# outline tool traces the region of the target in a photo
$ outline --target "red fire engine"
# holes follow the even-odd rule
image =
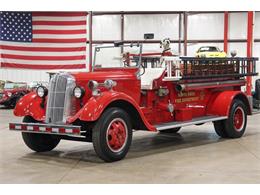
[[[14,115],[24,117],[23,123],[10,123],[10,130],[21,131],[24,142],[28,147],[37,152],[49,151],[55,148],[61,139],[92,142],[97,155],[105,161],[110,162],[123,159],[127,153],[131,144],[133,130],[157,131],[163,133],[175,133],[185,126],[202,124],[209,122],[213,122],[217,134],[224,138],[239,138],[244,134],[247,124],[247,116],[254,114],[257,110],[253,108],[253,96],[242,91],[243,86],[252,86],[245,78],[257,75],[256,68],[257,58],[241,58],[237,57],[225,58],[203,58],[181,57],[156,53],[142,53],[142,44],[125,44],[115,43],[115,46],[99,46],[95,48],[92,72],[76,72],[67,73],[63,72],[53,75],[48,88],[39,85],[36,92],[32,92],[22,98],[18,103],[14,111]],[[102,58],[102,51],[113,49],[120,51],[121,47],[125,54],[120,58],[111,58],[108,64],[108,58]],[[260,91],[259,86],[255,93],[255,107],[259,109]]]

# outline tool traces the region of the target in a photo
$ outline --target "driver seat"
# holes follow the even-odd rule
[[[163,73],[164,73],[165,69],[166,68],[147,68],[146,67],[145,72],[142,76],[141,74],[141,90],[152,90],[153,88],[153,81],[156,79],[160,78]]]

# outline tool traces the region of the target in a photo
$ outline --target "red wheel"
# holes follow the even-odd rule
[[[237,99],[235,99],[231,107],[228,119],[226,120],[214,122],[214,126],[217,134],[222,137],[225,138],[240,138],[244,133],[246,129],[247,123],[247,109],[244,103],[241,101]]]
[[[127,138],[127,126],[125,122],[120,118],[115,118],[115,119],[111,121],[108,127],[106,134],[106,138],[107,144],[111,151],[115,152],[119,152],[123,149],[126,144]]]
[[[237,131],[241,131],[243,129],[245,121],[245,113],[243,109],[241,107],[237,107],[234,113],[233,119],[234,129]]]
[[[119,108],[109,108],[105,110],[105,111],[96,123],[93,129],[92,134],[92,139],[94,148],[98,156],[102,159],[107,162],[111,162],[116,161],[123,159],[126,155],[130,147],[132,139],[132,130],[131,121],[129,115],[123,110]]]

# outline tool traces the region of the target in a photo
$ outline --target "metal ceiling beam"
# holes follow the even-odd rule
[[[206,39],[208,40],[202,39],[204,40],[200,39],[202,40],[187,40],[187,43],[193,43],[191,44],[202,43],[223,43],[224,41],[224,39]],[[135,42],[151,44],[159,43],[162,41],[160,40],[124,40],[123,43],[137,43]],[[116,41],[112,40],[94,40],[93,39],[92,44],[112,44]],[[247,39],[227,39],[228,43],[247,43]],[[179,40],[177,39],[175,40],[170,40],[172,44],[173,43],[179,43]],[[254,42],[260,42],[260,39],[255,39]],[[184,43],[184,40],[181,40],[181,43]],[[87,41],[87,45],[89,42],[90,41]]]
[[[188,34],[187,36],[188,30],[188,13],[186,12],[184,12],[184,17],[183,21],[184,29],[184,36],[183,34],[184,40],[184,56],[188,55],[187,54],[187,47],[188,39],[187,41],[188,37],[187,39]]]
[[[112,12],[104,11],[95,11],[97,12],[93,12],[93,16],[104,15],[122,15],[120,14],[129,15],[138,15],[142,14],[140,15],[155,14],[178,14],[183,12],[179,11],[113,11],[115,12],[111,11]]]

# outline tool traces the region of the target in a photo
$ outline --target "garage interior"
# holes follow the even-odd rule
[[[91,143],[67,141],[62,141],[56,149],[50,152],[36,153],[31,151],[24,145],[20,134],[8,130],[8,123],[13,122],[21,122],[22,119],[13,115],[13,110],[0,107],[0,183],[260,183],[260,150],[259,115],[249,116],[247,129],[245,135],[239,139],[223,139],[216,134],[211,123],[198,126],[185,127],[177,134],[162,134],[154,132],[137,131],[133,133],[133,141],[129,152],[124,160],[112,163],[105,163],[97,157]],[[126,43],[139,42],[144,44],[144,51],[153,52],[160,52],[160,41],[165,38],[170,38],[173,53],[183,56],[189,56],[194,57],[197,50],[202,46],[217,46],[230,56],[230,52],[235,50],[238,57],[260,57],[260,12],[87,12],[87,29],[86,56],[93,56],[94,47],[101,44],[111,45],[116,41],[122,41]],[[53,70],[35,70],[4,68],[0,66],[0,80],[18,82],[49,81],[49,73]],[[86,68],[79,71],[91,71],[93,58],[86,57]],[[154,33],[154,40],[143,40],[144,33]],[[253,85],[260,76],[253,77]],[[258,73],[260,69],[259,60],[256,67]]]

